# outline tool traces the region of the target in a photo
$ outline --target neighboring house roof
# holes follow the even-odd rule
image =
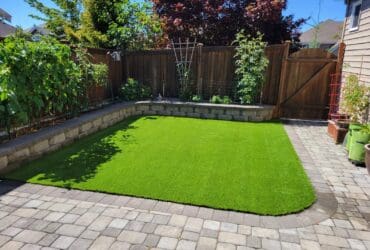
[[[336,44],[337,42],[340,38],[341,32],[342,32],[343,22],[339,21],[336,21],[329,19],[325,21],[320,23],[318,27],[319,27],[318,31],[317,38],[319,44]],[[311,29],[301,34],[300,40],[302,44],[308,44],[312,42],[314,40],[315,36],[315,28],[311,28]]]
[[[9,35],[13,34],[16,30],[16,28],[2,21],[0,21],[0,38],[4,38],[8,36]]]
[[[1,18],[7,20],[5,21],[11,22],[11,20],[12,16],[7,12],[1,8],[0,9],[0,16]]]
[[[32,34],[32,35],[36,34],[43,35],[48,35],[50,34],[50,30],[46,28],[46,25],[44,24],[40,24],[42,25],[34,25],[33,27],[26,29],[26,32],[28,32]]]

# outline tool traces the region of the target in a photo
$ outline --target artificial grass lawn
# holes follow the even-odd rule
[[[30,163],[5,176],[6,178],[48,185],[137,196],[204,206],[270,215],[280,215],[299,211],[311,205],[315,199],[314,191],[286,134],[283,127],[279,122],[251,123],[153,116],[131,118],[114,126],[80,140],[73,144]]]

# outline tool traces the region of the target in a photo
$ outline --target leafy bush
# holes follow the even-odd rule
[[[82,81],[84,84],[86,88],[88,88],[92,86],[106,86],[108,83],[108,67],[107,65],[103,63],[99,63],[97,64],[91,63],[92,57],[88,52],[86,48],[78,47],[74,50],[76,61],[77,62],[82,74]]]
[[[122,87],[120,91],[120,97],[125,101],[143,100],[151,97],[151,90],[148,86],[140,85],[138,81],[132,78],[128,78],[127,82]]]
[[[251,104],[257,101],[261,91],[264,82],[265,72],[269,62],[265,55],[265,48],[267,44],[263,40],[262,36],[259,32],[256,38],[254,38],[249,35],[245,35],[243,30],[237,34],[236,39],[234,43],[238,44],[235,55],[236,59],[236,74],[238,79],[237,88],[237,96],[242,104]]]
[[[201,102],[202,101],[202,97],[199,95],[193,95],[191,99],[192,102]]]
[[[92,64],[92,78],[94,83],[99,86],[106,86],[108,83],[108,67],[107,65],[103,63],[98,63],[100,64]]]
[[[216,104],[230,104],[232,103],[231,99],[227,96],[222,97],[218,95],[215,95],[211,97],[210,102]]]
[[[71,49],[67,46],[62,44],[51,38],[45,37],[36,42],[29,40],[24,36],[16,36],[7,38],[3,43],[0,43],[0,122],[7,127],[9,133],[11,125],[29,124],[40,121],[40,117],[45,115],[64,114],[73,114],[79,111],[81,104],[80,104],[85,95],[81,82],[82,76],[81,70],[78,66],[71,58]]]
[[[350,116],[352,122],[359,123],[366,123],[368,114],[366,112],[369,106],[370,88],[365,85],[360,83],[358,77],[355,75],[351,75],[347,77],[346,82],[343,89],[342,96],[342,100],[341,107],[342,111]]]

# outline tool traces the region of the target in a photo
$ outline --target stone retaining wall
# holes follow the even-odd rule
[[[35,133],[23,136],[9,142],[0,145],[0,173],[4,173],[18,166],[23,162],[37,158],[44,154],[53,151],[78,139],[85,136],[108,127],[131,116],[140,115],[162,115],[192,117],[210,119],[232,120],[241,121],[263,121],[272,119],[273,110],[274,106],[252,106],[230,105],[221,105],[201,103],[161,102],[144,101],[133,103],[124,103],[116,104],[100,110],[81,115],[80,117],[69,120],[59,125],[42,129]]]

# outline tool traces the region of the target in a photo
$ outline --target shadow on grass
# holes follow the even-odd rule
[[[53,153],[31,163],[27,167],[16,170],[14,176],[19,180],[18,176],[25,180],[29,180],[37,175],[42,174],[36,179],[42,183],[48,182],[57,184],[67,188],[71,188],[73,184],[78,183],[85,182],[94,177],[98,172],[101,165],[109,161],[118,153],[123,153],[121,148],[118,145],[134,143],[132,136],[131,130],[138,128],[132,124],[140,117],[133,117],[80,140]],[[116,134],[124,132],[122,136]]]

